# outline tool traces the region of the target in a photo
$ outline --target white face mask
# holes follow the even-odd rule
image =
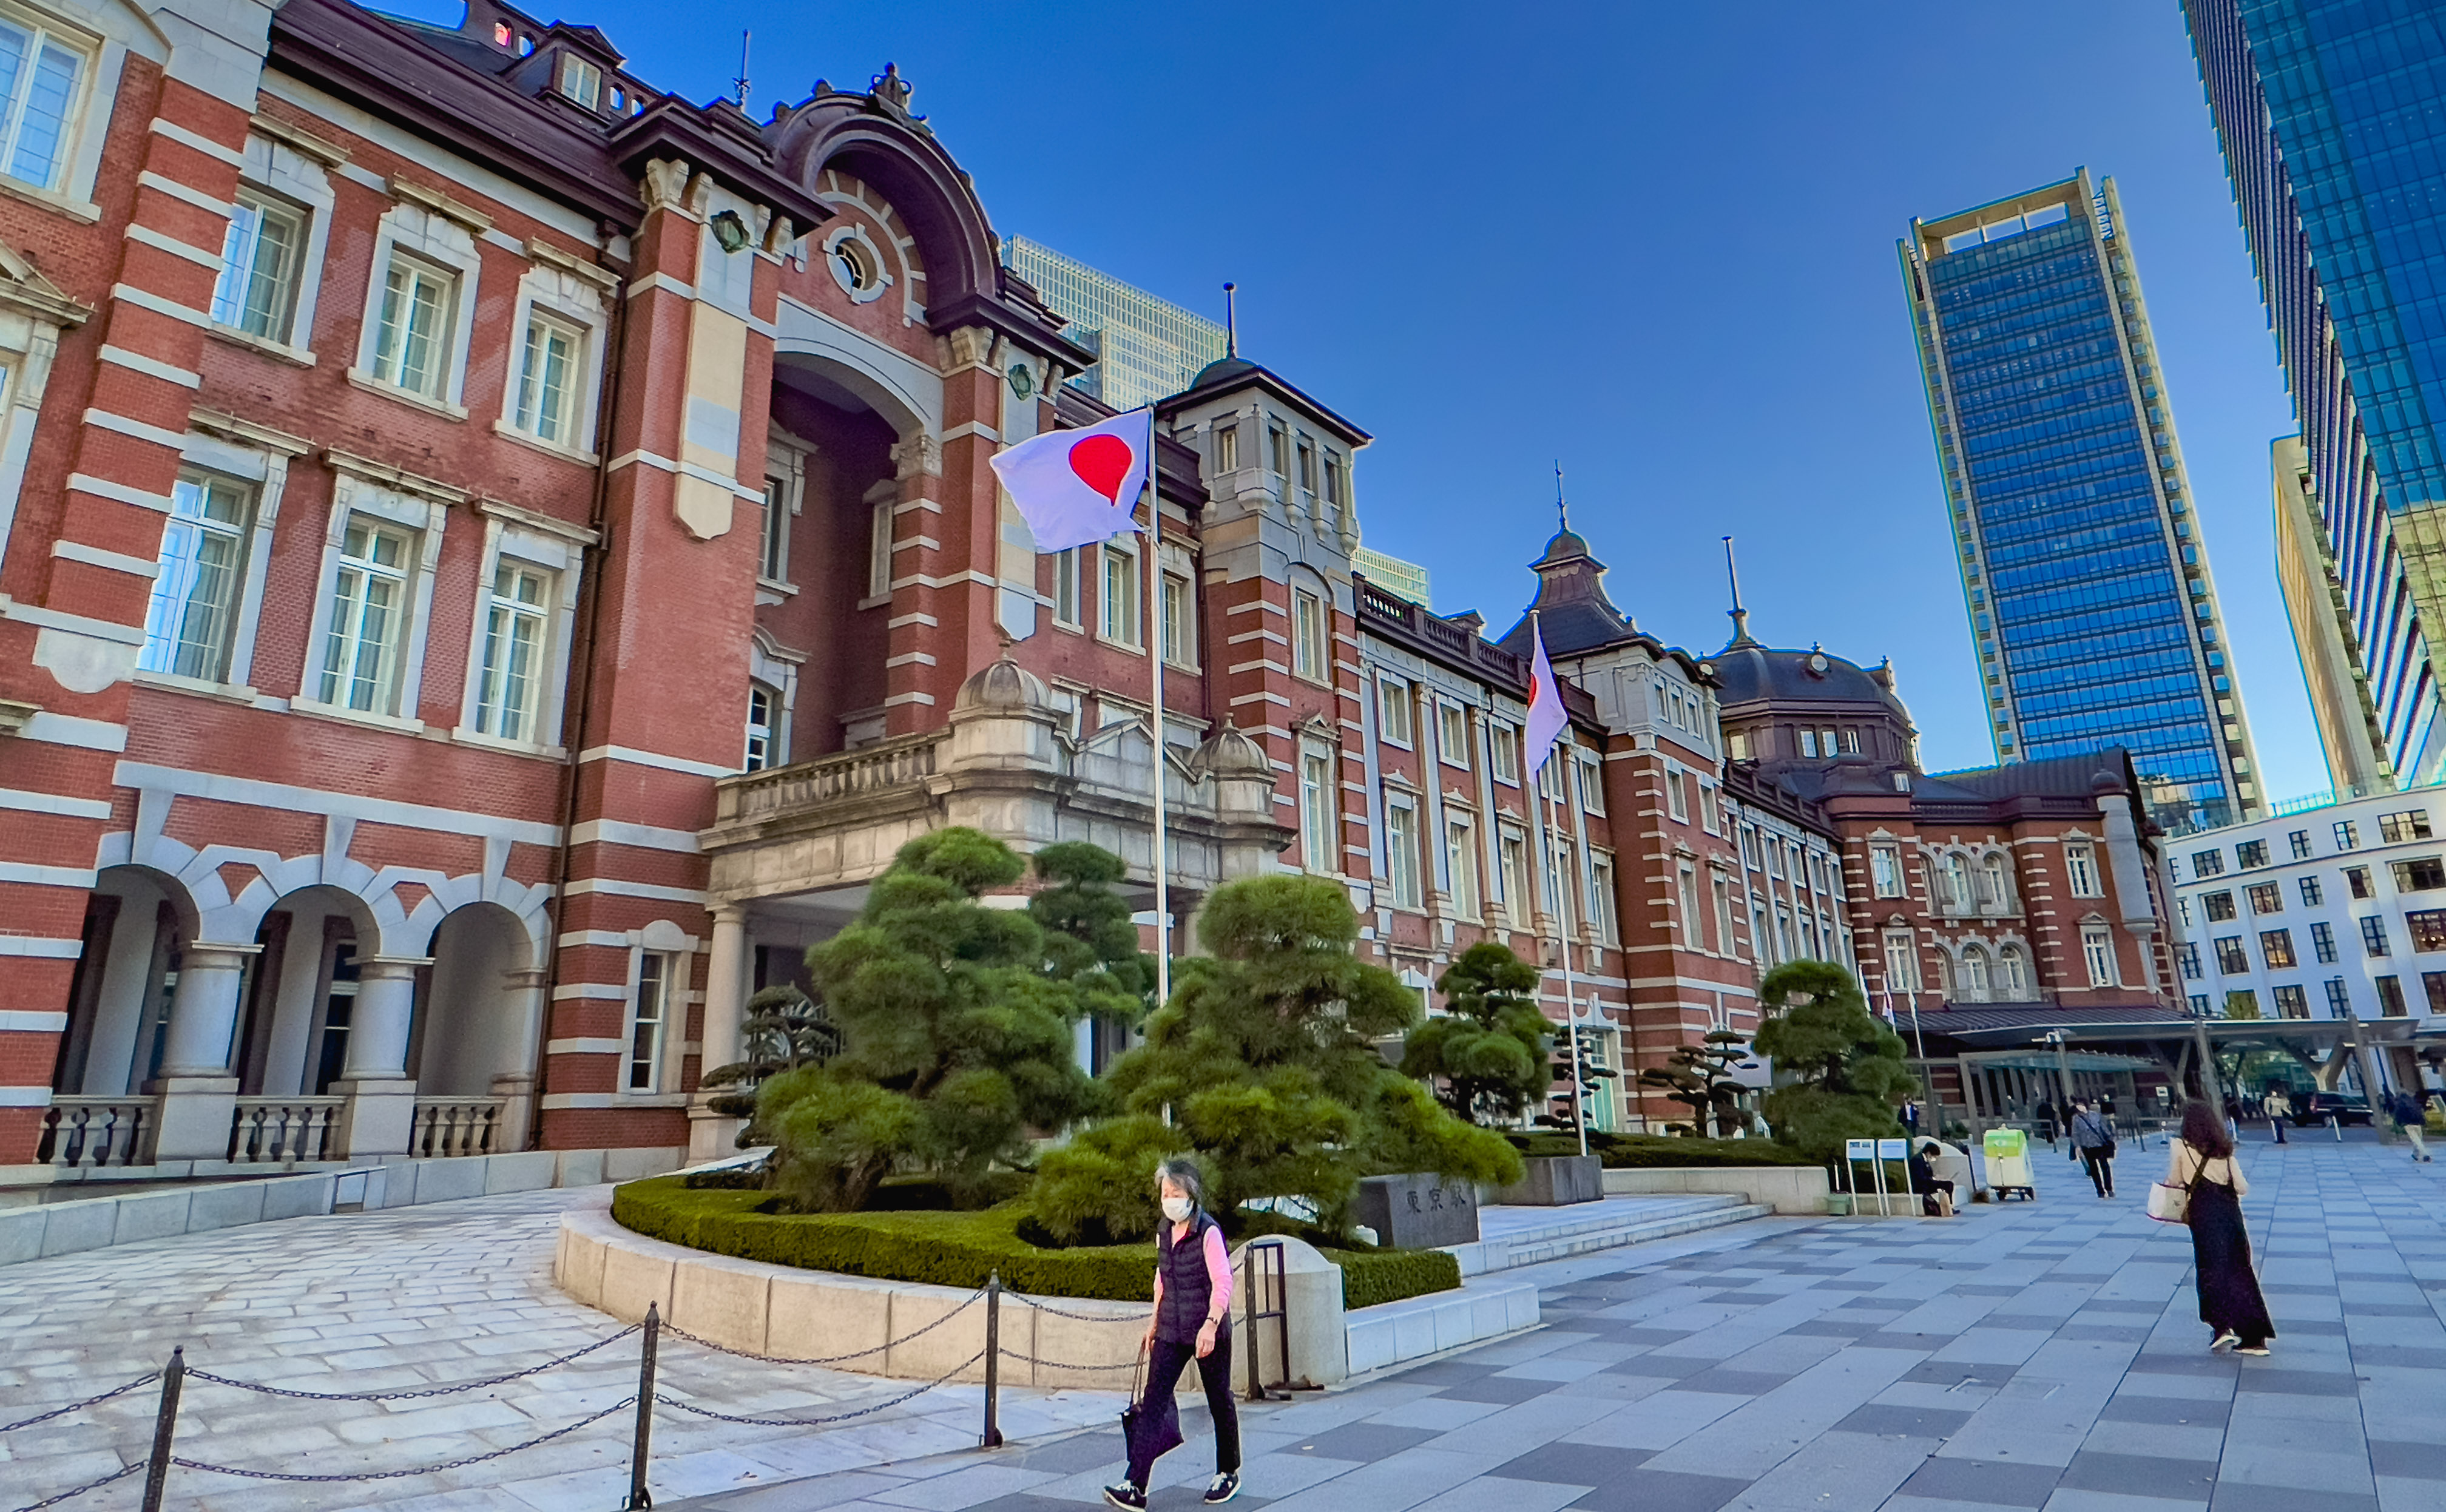
[[[1175,1223],[1186,1222],[1195,1210],[1192,1201],[1187,1196],[1165,1196],[1160,1201],[1161,1208],[1167,1219]]]

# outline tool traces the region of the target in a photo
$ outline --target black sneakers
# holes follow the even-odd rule
[[[1106,1486],[1103,1490],[1104,1501],[1112,1506],[1126,1509],[1130,1512],[1143,1512],[1147,1505],[1146,1493],[1132,1484],[1126,1481]]]
[[[1217,1504],[1229,1502],[1235,1498],[1240,1487],[1239,1475],[1235,1472],[1219,1472],[1213,1480],[1204,1497],[1206,1504]]]

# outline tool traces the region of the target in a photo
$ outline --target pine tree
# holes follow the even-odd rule
[[[842,1034],[824,1009],[794,985],[782,983],[762,989],[747,999],[741,1027],[743,1060],[708,1070],[700,1077],[700,1089],[735,1088],[740,1090],[716,1092],[706,1100],[712,1111],[751,1121],[739,1134],[739,1147],[772,1143],[752,1121],[760,1085],[770,1077],[800,1067],[823,1063],[839,1052]]]
[[[1915,1087],[1900,1036],[1870,1014],[1860,988],[1848,970],[1825,961],[1793,961],[1769,972],[1759,982],[1759,1000],[1769,1012],[1753,1041],[1756,1053],[1772,1058],[1779,1083],[1764,1099],[1777,1140],[1819,1159],[1834,1160],[1849,1137],[1892,1137],[1900,1132],[1893,1108]]]
[[[1553,1030],[1534,1002],[1540,976],[1505,945],[1489,942],[1470,946],[1439,979],[1436,989],[1446,996],[1448,1013],[1421,1021],[1407,1036],[1400,1070],[1406,1076],[1440,1084],[1438,1098],[1454,1115],[1489,1128],[1515,1123],[1527,1108],[1546,1097],[1555,1075],[1549,1052]]]
[[[1713,1031],[1697,1046],[1683,1045],[1670,1054],[1666,1067],[1643,1070],[1637,1077],[1643,1086],[1665,1090],[1668,1099],[1685,1104],[1693,1111],[1688,1122],[1667,1125],[1668,1131],[1700,1135],[1723,1134],[1747,1127],[1748,1115],[1739,1101],[1750,1088],[1731,1075],[1734,1071],[1753,1067],[1742,1036],[1726,1031]]]

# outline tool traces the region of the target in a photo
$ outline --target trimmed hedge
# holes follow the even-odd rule
[[[978,1287],[997,1269],[1006,1286],[1031,1295],[1144,1302],[1151,1299],[1156,1250],[1153,1243],[1041,1248],[1020,1238],[1020,1225],[1031,1215],[1024,1200],[972,1212],[906,1210],[847,1214],[788,1215],[759,1211],[768,1198],[762,1190],[690,1189],[684,1177],[668,1176],[617,1185],[611,1209],[616,1222],[636,1233],[706,1252],[798,1268],[952,1287]],[[1459,1286],[1458,1261],[1442,1251],[1331,1250],[1321,1251],[1344,1269],[1345,1306],[1353,1309]]]
[[[1606,1168],[1648,1168],[1809,1166],[1819,1164],[1806,1155],[1767,1139],[1727,1139],[1590,1132],[1589,1152],[1598,1155]],[[1570,1156],[1579,1152],[1574,1137],[1558,1133],[1513,1133],[1506,1136],[1525,1157]]]

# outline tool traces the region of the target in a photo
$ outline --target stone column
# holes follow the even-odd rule
[[[155,1149],[156,1161],[226,1160],[231,1138],[238,1081],[229,1063],[248,960],[260,953],[260,945],[197,942],[181,951],[179,978],[159,1078],[147,1087],[160,1096]]]
[[[341,1149],[350,1159],[407,1153],[411,1148],[416,1084],[406,1073],[405,1061],[412,1023],[416,969],[431,964],[427,958],[375,957],[362,961],[342,1080],[333,1084],[332,1092],[348,1098],[340,1112]]]
[[[134,1049],[153,986],[160,903],[148,896],[122,898],[109,938],[82,1083],[78,1091],[91,1096],[122,1096],[134,1090]]]
[[[517,1017],[517,1027],[510,1038],[514,1047],[512,1063],[499,1067],[491,1079],[490,1093],[504,1100],[492,1145],[496,1152],[517,1152],[528,1149],[534,1129],[539,1043],[545,1005],[543,996],[548,972],[542,967],[522,967],[503,973],[502,1007]]]
[[[747,977],[746,910],[742,903],[720,905],[713,909],[700,1043],[700,1083],[706,1072],[739,1061],[743,1054],[742,1031]],[[716,1112],[707,1105],[712,1092],[701,1090],[691,1094],[689,1105],[689,1158],[692,1163],[721,1159],[736,1153],[736,1137],[743,1120]]]

